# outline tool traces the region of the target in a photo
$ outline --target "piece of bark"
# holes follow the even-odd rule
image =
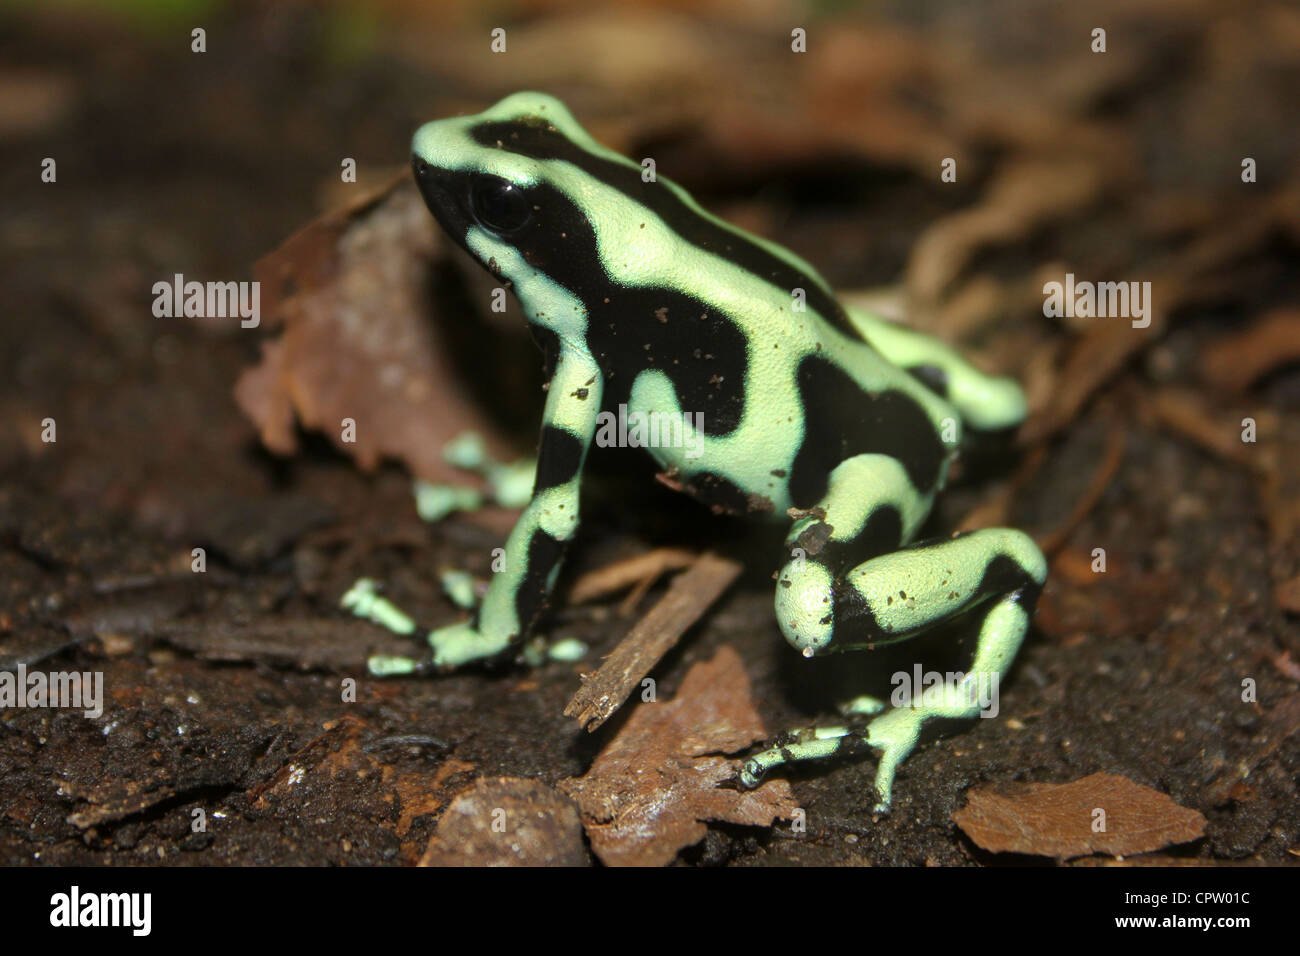
[[[614,713],[632,690],[663,656],[725,591],[740,573],[742,565],[706,552],[673,581],[667,593],[634,627],[628,635],[605,660],[594,675],[584,675],[584,682],[565,708],[564,715],[575,718],[589,731],[593,731]]]
[[[418,865],[424,866],[587,866],[591,861],[582,838],[582,827],[574,801],[537,780],[503,777],[477,780],[472,787],[458,795],[446,809]]]
[[[706,819],[760,827],[791,816],[796,805],[787,780],[775,779],[750,792],[724,786],[734,780],[741,762],[720,755],[739,751],[768,736],[751,699],[749,682],[737,651],[724,645],[711,661],[694,664],[673,700],[641,702],[613,740],[600,752],[586,776],[561,781],[559,788],[577,800],[592,848],[604,863],[611,866],[653,866],[669,864],[680,850],[697,842],[706,834]]]

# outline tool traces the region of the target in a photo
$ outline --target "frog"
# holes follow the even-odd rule
[[[961,449],[964,433],[1008,431],[1026,418],[1026,396],[1013,379],[983,373],[941,340],[843,302],[817,270],[795,252],[706,211],[676,182],[596,141],[561,101],[543,92],[518,92],[479,113],[429,121],[413,134],[410,162],[421,197],[444,233],[514,294],[544,357],[545,395],[532,494],[505,542],[502,559],[472,617],[425,632],[371,589],[351,594],[353,613],[428,642],[427,658],[372,658],[377,673],[444,672],[509,656],[529,641],[551,597],[566,547],[579,528],[581,479],[587,455],[611,409],[683,423],[680,432],[647,448],[664,483],[717,512],[786,525],[783,551],[775,557],[775,620],[784,639],[806,659],[902,643],[960,618],[976,636],[970,670],[947,686],[891,708],[866,694],[843,705],[846,720],[788,731],[743,763],[736,784],[750,789],[784,766],[869,748],[879,754],[874,784],[879,812],[889,812],[897,771],[932,718],[973,718],[981,709],[973,690],[1005,676],[1023,641],[1047,574],[1046,560],[1030,535],[1012,528],[984,528],[945,538],[917,539]]]

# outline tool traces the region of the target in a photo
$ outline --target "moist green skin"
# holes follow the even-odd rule
[[[512,288],[545,351],[548,382],[534,494],[507,540],[504,559],[473,619],[427,633],[431,667],[447,669],[510,652],[529,636],[555,581],[563,551],[578,527],[582,465],[592,441],[609,437],[599,413],[619,409],[689,425],[672,440],[647,448],[670,482],[713,508],[766,520],[792,520],[775,596],[776,619],[787,640],[807,657],[908,639],[967,611],[978,634],[971,671],[953,686],[882,714],[882,703],[861,697],[846,708],[853,715],[880,714],[869,722],[799,730],[746,762],[739,781],[755,787],[765,773],[787,762],[831,756],[864,742],[881,752],[876,784],[882,811],[890,805],[894,776],[927,718],[973,716],[981,710],[968,690],[1001,679],[1020,646],[1047,568],[1031,538],[1012,529],[988,529],[946,540],[913,543],[962,440],[963,426],[992,430],[1016,425],[1026,413],[1022,392],[1013,381],[985,376],[934,339],[842,306],[811,265],[774,243],[746,233],[703,211],[683,189],[665,178],[646,183],[637,164],[596,143],[557,99],[538,93],[517,93],[480,114],[428,123],[415,132],[412,149],[417,181],[432,212],[450,236]],[[370,594],[351,601],[358,613],[409,633],[410,621]],[[413,670],[414,662],[386,659],[375,666],[388,672]]]

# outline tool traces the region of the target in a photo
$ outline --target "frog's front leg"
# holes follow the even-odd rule
[[[770,769],[785,763],[834,756],[865,742],[881,752],[875,783],[879,796],[878,810],[888,810],[896,768],[914,748],[924,721],[934,717],[973,717],[981,711],[981,694],[997,684],[1014,658],[1025,633],[1037,594],[1046,576],[1046,561],[1032,540],[1018,530],[990,529],[881,554],[845,571],[842,562],[856,542],[874,552],[908,539],[925,512],[897,462],[882,456],[862,456],[842,464],[833,473],[823,512],[802,518],[791,531],[795,545],[825,543],[797,554],[779,575],[776,600],[777,617],[787,639],[807,657],[904,641],[970,610],[978,636],[972,668],[956,682],[924,696],[918,691],[909,703],[873,719],[862,734],[850,724],[805,729],[750,759],[741,772],[741,784],[754,787]],[[880,703],[865,698],[857,713],[875,713]]]
[[[472,619],[433,630],[427,636],[433,667],[446,670],[495,656],[522,642],[529,634],[554,585],[565,546],[578,526],[581,471],[596,428],[604,386],[595,361],[585,349],[562,344],[550,379],[541,432],[533,497],[512,529],[483,600]],[[372,661],[372,669],[393,674],[417,669],[413,661],[385,658]]]
[[[581,471],[596,428],[602,397],[602,380],[594,359],[584,348],[562,345],[550,380],[539,445],[537,474],[532,498],[508,536],[500,569],[495,573],[474,619],[430,632],[428,638],[435,667],[452,668],[500,653],[527,638],[553,587],[566,543],[572,538],[578,526]]]

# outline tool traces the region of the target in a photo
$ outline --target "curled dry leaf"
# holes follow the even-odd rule
[[[1206,820],[1199,812],[1180,806],[1168,796],[1118,775],[1097,773],[1067,784],[1021,784],[1006,788],[985,788],[969,791],[967,806],[951,815],[954,822],[980,847],[991,852],[1012,852],[1065,859],[1096,853],[1123,856],[1148,852],[1197,839],[1205,833]]]
[[[616,737],[600,752],[586,776],[561,781],[560,788],[577,800],[593,850],[606,865],[663,865],[671,862],[679,850],[697,842],[706,834],[706,819],[766,828],[777,818],[789,819],[796,805],[787,781],[775,779],[750,792],[718,786],[733,780],[740,762],[721,755],[737,752],[768,736],[750,698],[750,685],[737,652],[724,645],[712,660],[693,665],[673,701],[639,703]]]
[[[461,388],[449,358],[438,349],[428,321],[427,274],[435,243],[433,221],[406,176],[344,210],[318,218],[258,263],[254,269],[264,291],[263,311],[270,326],[284,326],[280,339],[263,344],[263,364],[244,373],[236,387],[236,400],[258,427],[263,444],[280,455],[296,452],[295,419],[306,429],[319,429],[363,468],[372,469],[384,458],[400,459],[420,478],[471,483],[476,479],[443,463],[440,449],[462,430],[473,429],[484,435],[494,453],[506,449],[487,420]],[[342,423],[349,418],[356,423],[353,441],[342,440]]]

